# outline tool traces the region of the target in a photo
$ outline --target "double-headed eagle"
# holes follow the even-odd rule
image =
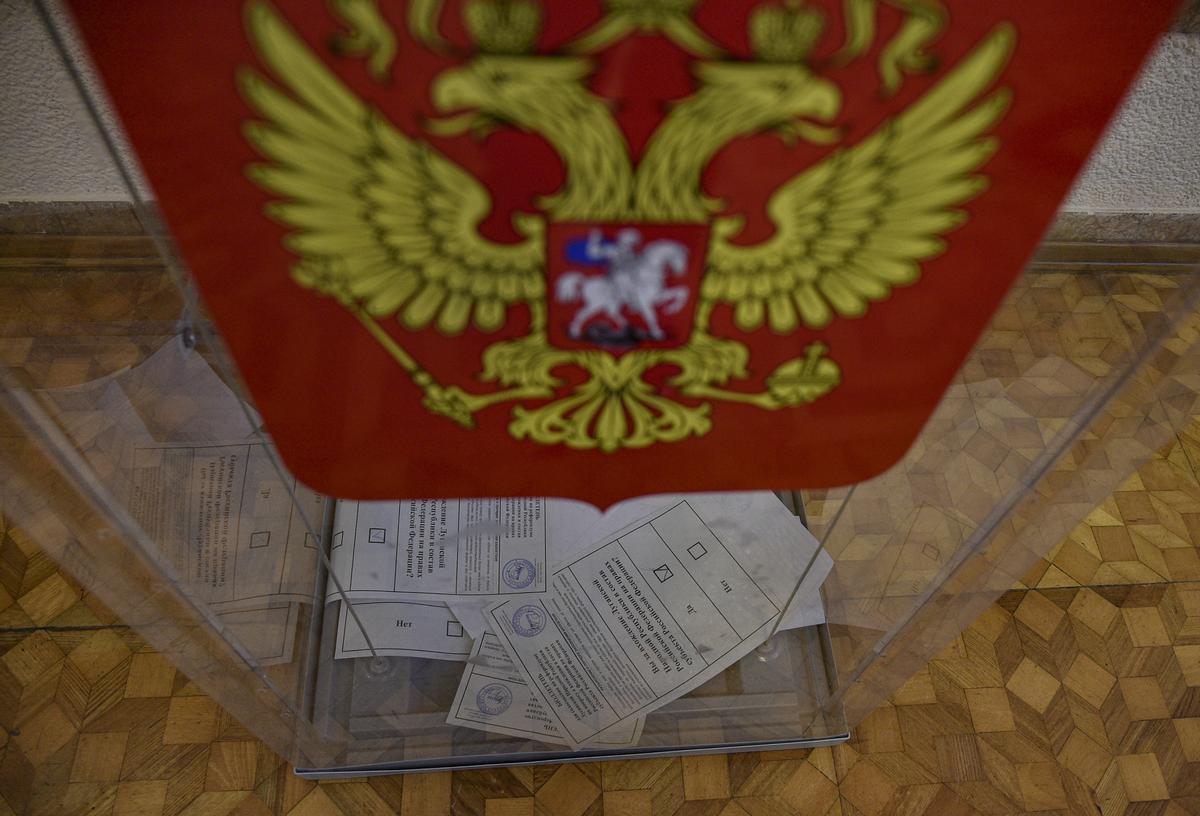
[[[998,147],[988,132],[1009,106],[1008,89],[990,90],[1016,41],[1011,25],[998,25],[916,102],[855,145],[840,145],[841,90],[806,61],[824,32],[823,14],[799,0],[759,8],[748,17],[748,37],[757,61],[731,60],[690,19],[691,0],[614,0],[598,26],[555,54],[534,54],[542,14],[535,0],[468,0],[462,14],[477,48],[466,60],[439,73],[428,88],[433,107],[446,116],[427,125],[435,136],[513,127],[540,135],[557,151],[566,173],[561,188],[537,202],[538,211],[514,213],[515,243],[493,242],[477,230],[493,209],[488,188],[426,141],[409,136],[354,93],[267,2],[254,0],[247,7],[247,30],[269,77],[248,67],[238,76],[243,94],[259,118],[246,124],[246,137],[267,161],[247,169],[254,183],[277,196],[268,214],[288,227],[294,280],[345,305],[409,374],[429,409],[471,428],[475,413],[502,401],[515,401],[509,432],[539,443],[608,450],[680,440],[709,431],[714,399],[777,409],[807,404],[838,386],[842,373],[818,340],[766,377],[761,392],[726,387],[747,378],[748,349],[741,341],[708,333],[712,311],[731,307],[735,327],[748,333],[765,325],[778,336],[860,316],[897,287],[918,281],[923,262],[945,251],[942,237],[966,219],[959,207],[988,186],[979,169]],[[617,356],[604,349],[555,348],[546,332],[546,234],[552,223],[712,224],[691,338],[678,348],[641,348]],[[595,51],[635,30],[659,32],[693,54],[694,94],[672,104],[635,162],[609,101],[589,90]],[[702,174],[717,152],[740,136],[768,132],[831,146],[828,157],[777,187],[765,207],[775,232],[757,245],[737,242],[744,221],[703,190]],[[517,305],[529,308],[529,335],[489,345],[472,390],[441,384],[382,323],[394,316],[405,331],[497,332]],[[879,57],[880,93],[893,93],[907,73],[927,70],[933,61],[924,49],[947,22],[938,0],[877,0],[902,8],[906,21]],[[395,39],[371,0],[335,0],[332,7],[352,29],[342,50],[366,54],[372,74],[386,77],[394,60]],[[875,0],[845,0],[848,36],[834,63],[864,54],[874,36]],[[415,39],[437,49],[436,1],[413,0],[407,17]],[[590,377],[567,391],[552,369],[577,365]],[[670,366],[669,395],[642,377],[658,366]]]

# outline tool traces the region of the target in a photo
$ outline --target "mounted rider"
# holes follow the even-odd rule
[[[589,232],[585,248],[585,254],[589,260],[605,263],[608,276],[624,303],[634,303],[638,293],[638,282],[636,276],[636,270],[639,263],[637,248],[643,237],[638,229],[626,227],[617,232],[616,241],[605,241],[600,230],[594,229]]]
[[[568,271],[557,279],[554,298],[561,303],[581,302],[567,329],[568,337],[580,339],[588,323],[597,315],[603,315],[620,332],[625,332],[630,325],[623,311],[627,309],[642,319],[649,339],[662,340],[665,336],[656,311],[661,307],[667,315],[677,313],[688,302],[689,290],[686,286],[666,286],[668,274],[678,276],[685,274],[687,268],[688,248],[677,241],[665,239],[651,241],[642,246],[642,231],[627,226],[617,231],[615,239],[606,240],[599,229],[591,229],[585,239],[580,238],[568,245],[566,256],[576,262],[606,269],[604,276],[590,276],[575,270]]]

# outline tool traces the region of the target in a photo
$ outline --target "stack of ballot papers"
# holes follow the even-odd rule
[[[631,747],[638,743],[646,715],[714,678],[761,644],[775,630],[815,625],[824,619],[818,590],[833,564],[812,535],[772,492],[650,496],[624,502],[603,513],[578,501],[538,498],[338,502],[334,511],[327,601],[337,604],[336,658],[399,656],[464,661],[465,666],[447,723],[573,747]]]

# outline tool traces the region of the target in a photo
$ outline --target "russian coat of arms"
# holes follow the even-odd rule
[[[425,408],[469,428],[481,412],[509,410],[508,433],[533,443],[610,451],[703,436],[720,420],[722,401],[769,411],[792,410],[820,399],[843,382],[836,351],[819,334],[834,321],[858,319],[900,287],[919,285],[923,263],[945,251],[944,237],[967,218],[961,207],[988,187],[982,167],[998,146],[991,132],[1008,108],[1009,92],[996,83],[1016,43],[1013,26],[998,24],[952,65],[939,65],[927,48],[950,21],[940,0],[843,0],[836,26],[829,6],[794,0],[757,6],[745,14],[743,37],[753,58],[732,58],[696,20],[694,0],[609,0],[600,22],[549,49],[539,40],[553,4],[527,0],[413,0],[400,12],[384,13],[374,0],[331,0],[330,10],[346,29],[324,56],[265,0],[247,5],[247,32],[261,63],[238,76],[243,96],[255,113],[244,134],[263,160],[247,169],[251,180],[274,197],[268,213],[287,227],[293,280],[347,308],[422,391]],[[564,181],[532,209],[511,214],[515,240],[495,240],[479,230],[497,193],[435,146],[437,138],[467,135],[482,139],[507,129],[538,135],[558,157]],[[627,38],[648,36],[688,54],[692,86],[668,104],[636,147],[618,122],[613,103],[592,84],[598,54]],[[751,240],[743,234],[744,216],[706,190],[705,177],[726,146],[753,133],[824,148],[825,156],[772,189],[764,205],[771,233]],[[428,101],[439,115],[423,120],[417,136],[356,94],[327,64],[331,55],[362,57],[379,83],[393,80],[399,39],[395,25],[407,25],[404,42],[436,51],[451,51],[445,27],[463,31],[472,46],[427,82]],[[844,92],[821,68],[861,60],[870,52],[880,96],[893,95],[909,75],[937,71],[937,80],[913,103],[850,144],[837,123]],[[518,310],[528,330],[488,344],[474,373],[436,370],[405,345],[406,333],[437,332],[448,340],[468,332],[500,335]],[[745,336],[764,331],[782,343],[803,330],[808,339],[783,363],[758,371]],[[883,5],[901,16],[880,49],[876,14]],[[840,42],[822,61],[811,56],[833,31]]]

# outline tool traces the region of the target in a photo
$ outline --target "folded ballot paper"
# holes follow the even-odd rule
[[[716,676],[764,641],[773,629],[813,625],[824,620],[818,589],[833,564],[813,537],[771,492],[652,496],[623,502],[603,514],[578,502],[542,498],[340,502],[335,510],[328,600],[350,598],[355,614],[340,603],[335,658],[377,654],[467,661],[448,723],[571,745],[635,745],[645,715]]]

